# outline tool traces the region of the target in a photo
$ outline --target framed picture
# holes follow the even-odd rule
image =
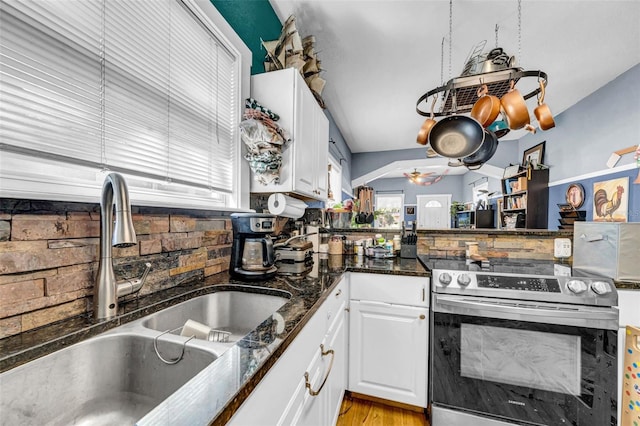
[[[405,206],[405,215],[415,215],[415,206]]]
[[[625,177],[601,182],[595,182],[593,185],[593,221],[600,222],[628,222],[628,199],[629,177]]]
[[[523,156],[522,163],[523,167],[527,168],[530,164],[535,170],[540,165],[544,164],[544,156],[545,140],[539,144],[532,147],[524,151]]]
[[[571,185],[567,188],[566,195],[565,193],[567,203],[574,209],[578,209],[583,205],[585,198],[585,194],[583,186],[580,184],[576,183]]]
[[[504,169],[503,178],[504,179],[508,178],[517,174],[520,170],[520,165],[516,164],[517,165],[511,165],[507,167]]]

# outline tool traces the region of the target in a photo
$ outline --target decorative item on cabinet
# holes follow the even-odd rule
[[[243,156],[249,163],[254,179],[261,184],[266,185],[272,182],[278,183],[280,178],[280,170],[282,163],[282,152],[291,138],[288,131],[277,124],[279,116],[263,106],[254,99],[249,98],[245,102],[245,112],[243,116],[243,120],[239,125],[241,137],[247,149],[247,153]]]
[[[315,51],[315,37],[311,35],[302,39],[296,27],[295,19],[295,15],[290,15],[284,24],[280,36],[277,40],[268,41],[260,40],[267,53],[264,64],[265,70],[268,72],[290,68],[296,69],[304,78],[306,83],[320,106],[324,109],[325,105],[321,95],[326,82],[319,75],[322,70],[320,67],[320,62]]]

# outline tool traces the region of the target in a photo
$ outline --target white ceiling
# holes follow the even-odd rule
[[[495,28],[498,24],[499,45],[510,55],[516,56],[520,66],[526,70],[542,70],[548,74],[546,100],[555,116],[640,62],[640,0],[521,0],[521,31],[518,30],[518,0],[452,0],[451,74],[449,70],[449,0],[269,0],[282,21],[294,14],[301,36],[312,35],[316,36],[316,48],[327,84],[322,95],[327,106],[353,153],[418,148],[416,137],[424,118],[415,112],[416,103],[420,95],[442,84],[441,71],[445,82],[459,75],[472,48],[482,40],[487,40],[485,52],[495,46]],[[500,141],[520,138],[523,132],[512,132]],[[527,101],[531,112],[535,105],[534,97]]]

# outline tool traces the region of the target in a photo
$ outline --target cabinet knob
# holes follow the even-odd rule
[[[423,314],[421,314],[419,317],[419,319],[423,320],[427,317]]]

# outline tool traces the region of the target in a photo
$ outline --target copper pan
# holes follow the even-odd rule
[[[514,87],[514,83],[513,79],[510,83],[510,90],[500,99],[501,106],[501,110],[506,121],[510,129],[515,130],[525,128],[535,134],[535,129],[530,124],[530,117],[525,100],[521,93]]]
[[[495,96],[488,94],[488,86],[483,84],[479,89],[477,93],[479,98],[472,108],[470,115],[474,118],[485,128],[494,122],[497,118],[500,112],[500,108],[501,104],[499,99]]]
[[[534,113],[539,124],[540,129],[544,131],[555,127],[555,122],[552,114],[550,109],[548,105],[544,103],[545,91],[545,86],[542,80],[540,82],[540,93],[538,97],[538,106],[534,109]]]
[[[432,128],[436,124],[436,120],[434,118],[434,107],[438,96],[434,95],[432,104],[430,117],[425,120],[422,125],[419,131],[417,138],[417,143],[422,145],[426,145],[428,141],[429,134]]]

